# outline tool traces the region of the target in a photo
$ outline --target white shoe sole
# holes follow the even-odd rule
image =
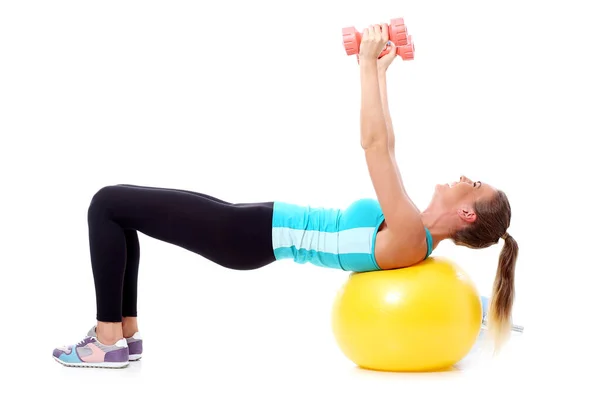
[[[129,355],[129,361],[136,361],[140,360],[142,356],[141,354],[136,354],[138,355]]]
[[[91,363],[87,362],[79,363],[68,363],[61,360],[55,357],[53,357],[57,362],[65,366],[70,367],[76,367],[99,368],[110,368],[115,369],[124,368],[129,365],[129,361],[123,362],[111,362]]]

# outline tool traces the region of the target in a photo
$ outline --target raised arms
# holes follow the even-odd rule
[[[363,32],[359,57],[360,61],[361,96],[361,113],[360,117],[361,139],[361,144],[364,150],[369,173],[379,202],[383,211],[388,228],[393,234],[394,239],[406,244],[411,245],[424,242],[424,231],[419,212],[406,193],[395,159],[393,152],[395,141],[391,127],[391,119],[386,123],[386,112],[389,119],[389,112],[387,108],[387,95],[382,100],[380,77],[377,58],[387,42],[387,27],[382,28],[376,25],[370,27]]]

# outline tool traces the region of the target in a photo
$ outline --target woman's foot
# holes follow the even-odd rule
[[[137,321],[137,317],[131,316],[124,316],[122,319],[122,328],[124,337],[126,338],[129,346],[129,361],[135,361],[139,360],[142,356],[143,348],[143,342],[139,330]]]
[[[131,361],[136,361],[141,359],[143,351],[143,342],[140,333],[137,331],[128,331],[127,329],[123,329],[124,336],[128,346],[129,353],[128,360]],[[97,338],[96,327],[97,326],[93,326],[88,333],[88,336],[95,337]]]
[[[95,337],[87,336],[77,344],[56,348],[53,352],[53,356],[56,361],[66,366],[77,367],[117,368],[121,368],[126,367],[129,363],[129,352],[126,339],[117,340],[115,344],[107,345],[102,343]]]
[[[139,332],[135,332],[131,337],[125,337],[129,347],[129,361],[136,361],[141,359],[143,350],[143,342],[141,336]]]

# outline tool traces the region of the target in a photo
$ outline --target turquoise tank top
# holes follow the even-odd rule
[[[345,210],[302,206],[281,202],[274,202],[272,225],[272,242],[274,254],[277,260],[286,259],[292,259],[297,263],[310,263],[318,266],[358,272],[381,270],[375,259],[375,242],[377,231],[385,219],[379,202],[373,199],[361,199],[354,202]],[[432,237],[426,227],[427,247],[426,259],[432,253]]]

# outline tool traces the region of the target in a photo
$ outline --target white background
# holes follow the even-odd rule
[[[156,394],[182,398],[427,398],[440,395],[463,399],[555,393],[579,398],[599,398],[590,378],[597,376],[597,289],[599,263],[596,254],[597,207],[596,196],[598,112],[597,14],[582,1],[299,1],[202,2],[198,1],[20,1],[0,2],[0,209],[0,305],[3,381],[0,390],[17,398],[25,394],[67,398],[110,398],[109,394],[144,396]],[[139,317],[146,348],[142,361],[120,371],[64,368],[50,358],[53,347],[78,341],[95,322],[95,301],[88,246],[86,213],[92,194],[105,185],[124,183],[196,190],[234,202],[283,200],[297,204],[343,208],[358,198],[374,196],[359,141],[359,75],[355,57],[346,56],[341,41],[341,28],[382,22],[403,16],[416,46],[415,61],[396,60],[389,71],[389,96],[397,140],[397,159],[407,188],[418,207],[426,207],[436,183],[453,181],[463,174],[505,190],[511,202],[514,216],[509,231],[520,245],[514,318],[526,330],[498,359],[464,363],[453,372],[433,374],[382,374],[359,370],[340,353],[330,330],[331,304],[347,273],[283,261],[253,272],[229,271],[179,248],[140,235]],[[500,245],[478,252],[444,243],[433,254],[451,257],[469,272],[483,295],[490,292]]]

